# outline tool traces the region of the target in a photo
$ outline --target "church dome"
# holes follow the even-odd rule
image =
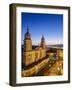
[[[43,35],[42,36],[41,41],[41,45],[39,45],[43,48],[45,48],[45,39]]]
[[[29,32],[29,28],[27,26],[27,32],[25,34],[25,39],[31,39],[31,36]]]
[[[43,34],[41,40],[44,41],[45,40]]]

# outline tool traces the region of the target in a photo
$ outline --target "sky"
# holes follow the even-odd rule
[[[21,15],[21,28],[22,32],[21,30],[22,41],[21,41],[23,45],[24,36],[27,30],[27,25],[29,27],[29,31],[31,35],[32,43],[32,45],[36,45],[40,44],[42,35],[44,35],[45,40],[46,44],[46,45],[59,44],[63,44],[63,15],[61,14],[51,14],[37,13],[26,13],[22,12]]]

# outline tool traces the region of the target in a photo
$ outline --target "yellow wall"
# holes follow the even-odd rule
[[[26,66],[34,62],[35,60],[35,51],[31,50],[31,51],[24,52],[23,58],[23,62]]]
[[[40,58],[40,50],[36,50],[35,53],[35,61],[38,61]]]
[[[23,62],[26,66],[32,64],[33,62],[37,62],[38,61],[46,56],[46,50],[41,48],[42,49],[33,50],[27,51],[23,53]]]

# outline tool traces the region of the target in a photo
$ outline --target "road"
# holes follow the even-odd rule
[[[38,75],[43,76],[50,76],[63,75],[63,60],[58,60],[56,61],[50,61],[50,63],[47,63],[49,64],[45,66],[37,75],[38,77]]]

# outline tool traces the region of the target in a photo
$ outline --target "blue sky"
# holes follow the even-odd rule
[[[37,13],[24,13],[24,11],[21,15],[21,23],[22,27],[21,25],[22,33],[21,32],[22,36],[21,34],[22,38],[22,44],[23,42],[25,32],[26,34],[27,28],[27,24],[29,28],[29,32],[31,33],[32,44],[34,45],[38,45],[40,43],[42,35],[44,35],[45,39],[46,45],[55,44],[63,44],[63,15],[57,14],[45,14],[41,13],[43,14]]]

